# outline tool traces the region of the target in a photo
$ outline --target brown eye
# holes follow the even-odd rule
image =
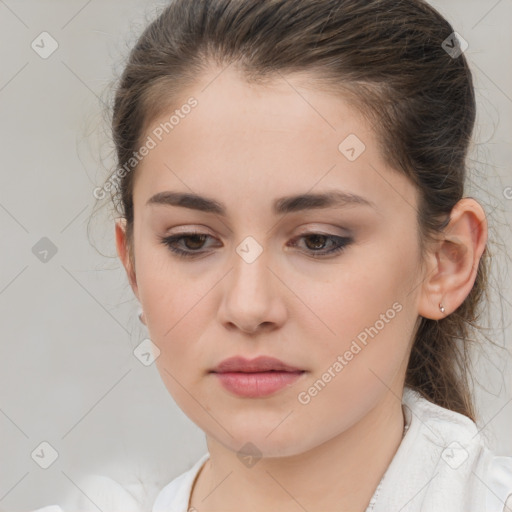
[[[208,235],[194,235],[190,236],[186,236],[182,237],[185,241],[189,241],[184,243],[187,249],[196,250],[201,249],[204,244],[205,240]]]
[[[202,233],[184,233],[177,235],[173,235],[161,238],[160,241],[169,248],[169,250],[181,257],[186,258],[191,258],[205,252],[200,250],[203,248],[207,239],[212,238],[210,235]],[[182,247],[179,247],[180,242],[183,242]]]
[[[349,245],[354,241],[349,237],[343,237],[318,233],[307,233],[294,240],[305,240],[306,251],[313,257],[323,257],[340,253]],[[332,248],[325,250],[324,247],[329,244],[330,243]],[[300,245],[294,242],[290,245],[295,246]]]
[[[306,242],[306,246],[311,249],[315,250],[322,249],[322,246],[325,246],[325,244],[328,239],[329,238],[324,235],[316,234],[312,235],[304,236],[305,240],[309,240],[313,242],[310,244]]]

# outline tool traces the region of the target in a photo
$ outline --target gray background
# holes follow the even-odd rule
[[[186,469],[207,450],[202,432],[180,411],[164,387],[154,365],[146,367],[133,356],[133,349],[148,335],[137,319],[137,305],[115,252],[114,227],[107,199],[87,229],[95,202],[91,191],[102,182],[112,165],[112,148],[102,110],[109,97],[109,85],[122,68],[122,59],[145,25],[165,2],[105,0],[54,1],[46,0],[0,0],[0,120],[2,165],[0,187],[0,310],[2,330],[0,381],[0,510],[20,511],[60,502],[64,494],[74,491],[81,475],[98,471],[123,481],[133,474],[164,484]],[[512,1],[445,0],[432,2],[470,44],[466,52],[474,73],[479,110],[471,161],[470,195],[477,197],[486,207],[496,243],[490,338],[497,344],[475,354],[479,383],[476,390],[482,430],[494,451],[512,456],[512,407],[510,319],[511,304],[510,262],[501,256],[511,249],[512,199],[505,198],[507,188],[512,186],[511,122],[512,118],[511,33]],[[30,46],[42,31],[48,31],[60,46],[48,59],[42,59]],[[58,459],[47,469],[40,468],[30,455],[45,440],[58,451]],[[57,249],[56,255],[49,252],[45,263],[35,256],[33,248],[49,248],[47,237]]]

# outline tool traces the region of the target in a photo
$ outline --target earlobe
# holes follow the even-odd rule
[[[432,264],[428,270],[421,291],[418,314],[424,317],[437,320],[445,317],[454,311],[462,304],[473,288],[481,258],[486,246],[488,234],[485,212],[477,201],[471,198],[462,198],[452,210],[449,223],[439,241],[432,250],[429,260]]]
[[[138,291],[135,273],[131,259],[126,236],[126,219],[122,217],[115,220],[115,231],[116,247],[117,253],[124,267],[132,289],[138,300]]]

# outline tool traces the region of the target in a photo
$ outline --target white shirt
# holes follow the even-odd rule
[[[371,500],[366,512],[420,512],[512,512],[512,457],[494,455],[487,447],[475,423],[465,416],[431,403],[414,390],[405,386],[402,401],[407,431]],[[94,475],[88,481],[86,491],[88,498],[83,498],[71,507],[74,512],[97,512],[98,507],[105,512],[149,512],[149,507],[142,490],[123,486],[108,477]],[[183,473],[160,490],[150,512],[186,512],[194,479],[209,456],[207,452],[187,471]],[[33,512],[64,512],[60,506],[48,506]]]

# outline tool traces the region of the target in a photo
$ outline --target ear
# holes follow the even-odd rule
[[[426,318],[435,319],[442,319],[455,310],[461,305],[472,289],[476,278],[479,263],[488,239],[488,229],[485,213],[480,204],[472,198],[463,198],[453,208],[450,217],[450,221],[443,233],[441,240],[435,243],[433,248],[427,257],[427,274],[420,293],[418,314]],[[439,303],[444,305],[445,313],[440,311]]]
[[[133,262],[131,261],[129,249],[126,236],[126,219],[122,217],[115,220],[115,233],[117,253],[125,269],[132,289],[138,300],[139,298],[136,280],[135,270],[133,267]]]

